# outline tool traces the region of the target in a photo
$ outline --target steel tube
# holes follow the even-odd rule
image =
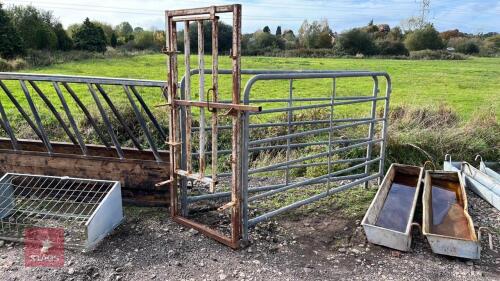
[[[328,107],[332,106],[332,105],[332,103],[326,103],[324,104],[320,104],[310,105],[291,107],[283,108],[279,108],[264,110],[257,112],[253,112],[250,114],[255,115],[266,114],[300,110],[313,109]],[[346,101],[340,102],[334,102],[333,106],[346,105],[354,104],[359,103],[363,103],[371,101],[382,100],[387,99],[384,97],[380,97],[382,98],[366,98]]]
[[[379,174],[375,174],[353,182],[339,187],[333,188],[327,191],[308,198],[283,207],[278,209],[264,214],[249,220],[248,223],[249,226],[253,226],[272,217],[302,206],[319,200],[335,193],[337,193],[353,187],[357,185],[363,184],[365,182],[376,178],[380,176]]]
[[[35,124],[33,122],[26,112],[24,110],[16,99],[12,94],[10,91],[2,81],[0,81],[0,86],[14,105],[22,116],[40,139],[40,140],[44,140],[42,134]]]
[[[331,129],[329,128],[324,128],[320,129],[310,130],[308,131],[295,133],[288,135],[273,137],[252,141],[248,144],[252,145],[256,145],[275,141],[285,140],[289,138],[293,138],[322,133],[327,132]],[[376,119],[372,119],[365,121],[356,122],[349,124],[334,126],[333,129],[336,130],[353,127],[382,121],[385,120],[382,118],[378,118]]]
[[[96,87],[101,94],[108,105],[116,117],[119,122],[125,130],[134,144],[138,150],[142,150],[142,147],[139,142],[135,137],[133,133],[127,125],[123,117],[119,111],[117,110],[112,101],[108,95],[103,88],[99,84],[95,84]]]
[[[249,125],[249,129],[261,128],[280,127],[287,126],[289,122],[278,122],[276,123],[269,123],[253,124]],[[313,120],[309,121],[299,121],[291,122],[290,125],[295,126],[310,125],[329,124],[331,120]],[[343,119],[335,119],[334,118],[333,123],[338,123],[351,122],[364,121],[373,120],[370,118],[345,118]],[[219,130],[227,129],[231,129],[231,125],[225,125],[221,126],[217,126]],[[199,127],[192,127],[192,130],[195,131],[199,130]],[[211,130],[211,128],[207,128],[206,130]]]
[[[34,81],[28,81],[35,91],[40,97],[44,102],[52,113],[73,144],[78,144],[78,142],[71,132],[66,124],[62,118],[53,105],[50,101],[36,84]]]
[[[290,164],[298,163],[304,161],[310,160],[316,158],[328,156],[328,152],[323,152],[321,153],[312,155],[299,158],[285,162],[283,162],[263,167],[249,170],[248,173],[251,174],[263,172],[267,171],[270,169],[272,169]],[[337,149],[331,151],[331,153],[335,153],[344,151],[369,144],[370,143],[377,143],[382,141],[382,139],[376,139],[378,140],[373,140],[348,146]]]
[[[24,80],[29,81],[62,82],[66,83],[95,84],[118,85],[130,85],[148,87],[162,87],[165,85],[165,81],[143,80],[129,79],[111,78],[99,77],[81,76],[59,75],[35,74],[16,73],[4,72],[0,72],[0,80]]]
[[[198,21],[197,24],[198,50],[198,60],[199,82],[199,101],[204,103],[205,97],[205,74],[204,69],[205,65],[204,56],[204,32],[203,21]],[[204,177],[206,166],[206,160],[205,151],[207,139],[205,125],[205,109],[200,107],[199,128],[199,160],[200,174]],[[183,77],[183,81],[185,81],[186,77],[187,76]]]
[[[232,196],[231,195],[231,192],[219,192],[217,193],[205,194],[193,196],[188,197],[188,201],[191,203],[208,200],[213,200]],[[277,185],[262,186],[250,188],[248,189],[248,193],[255,193],[268,191],[273,190],[287,186],[287,184],[275,184]],[[361,174],[350,175],[346,176],[332,177],[328,178],[332,181],[349,180],[360,178],[367,175],[363,173]],[[329,179],[323,179],[316,182],[315,184],[325,183]]]
[[[17,140],[13,131],[10,125],[10,123],[8,119],[8,117],[2,104],[0,99],[0,115],[2,119],[2,124],[4,128],[4,129],[9,136],[12,146],[14,150],[18,150],[19,149],[18,145]]]
[[[153,124],[160,134],[163,139],[166,139],[166,135],[167,136],[165,132],[158,122],[145,102],[135,87],[136,86],[129,86],[136,98],[147,115]]]
[[[376,118],[377,98],[379,90],[378,87],[378,79],[375,75],[373,78],[374,85],[373,86],[373,91],[372,95],[374,99],[372,102],[371,109],[371,118],[374,119]],[[374,123],[370,123],[368,133],[368,137],[369,139],[373,139],[375,128],[374,129],[375,124]],[[372,144],[371,144],[367,146],[366,154],[366,158],[369,159],[371,158],[373,146]],[[366,166],[365,169],[365,173],[369,173],[370,166]],[[368,182],[365,183],[365,187],[367,190],[368,186]]]
[[[77,138],[77,143],[79,144],[80,148],[82,151],[83,155],[87,156],[87,149],[79,130],[69,108],[67,103],[57,82],[53,82],[53,86],[60,100],[62,105],[70,124],[74,131]]]
[[[123,86],[125,92],[136,116],[136,118],[143,130],[147,140],[149,144],[153,154],[158,163],[162,161],[162,160],[157,148],[156,144],[154,142],[152,137],[142,116],[134,101],[130,92],[127,86]]]
[[[99,138],[107,148],[111,148],[110,144],[108,142],[104,136],[99,129],[99,128],[96,122],[88,110],[78,97],[71,87],[65,82],[62,82],[62,84],[83,112],[94,129]]]
[[[248,199],[249,202],[273,195],[282,192],[289,190],[293,188],[299,187],[305,184],[313,184],[320,180],[326,179],[333,176],[338,175],[364,167],[372,163],[379,161],[381,159],[377,158],[372,160],[364,162],[342,170],[336,171],[330,174],[324,175],[292,184],[284,187],[256,195]]]
[[[50,141],[46,133],[37,109],[32,99],[28,89],[24,81],[23,80],[19,80],[22,89],[24,93],[35,120],[42,137],[41,139],[45,145],[49,154],[53,154],[53,149],[51,145]]]
[[[113,128],[105,111],[96,93],[91,84],[88,84],[88,88],[94,100],[103,120],[107,128],[109,134],[115,147],[115,149],[120,159],[124,159],[124,155],[120,145],[116,136],[114,132]]]

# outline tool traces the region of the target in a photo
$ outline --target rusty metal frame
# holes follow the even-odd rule
[[[261,108],[240,105],[241,95],[241,4],[230,5],[180,10],[166,11],[166,48],[163,52],[168,55],[168,99],[170,128],[167,143],[170,147],[170,179],[162,184],[170,184],[171,215],[174,221],[197,230],[218,241],[235,249],[239,248],[242,235],[242,212],[241,171],[242,163],[240,158],[242,146],[242,112],[251,111],[259,111]],[[181,193],[186,193],[186,179],[196,180],[207,185],[211,192],[215,192],[217,181],[218,109],[227,109],[232,119],[231,190],[231,203],[226,207],[231,208],[231,236],[229,237],[205,225],[192,221],[179,212],[179,206],[178,189],[181,188]],[[200,101],[191,101],[191,78],[189,30],[189,22],[198,22],[199,39],[198,46],[200,77],[200,85],[204,84],[204,76],[203,24],[203,20],[209,20],[212,25],[212,86],[207,93],[213,93],[212,101],[203,100],[204,93],[204,86],[200,86]],[[218,22],[220,13],[231,13],[233,21],[232,47],[230,57],[232,61],[232,98],[231,103],[218,103],[219,90],[218,83]],[[192,120],[191,107],[197,107],[201,109],[201,118],[204,122],[206,108],[211,114],[212,148],[212,165],[210,178],[205,177],[205,154],[203,148],[200,154],[200,172],[194,174],[192,170],[191,133]],[[179,98],[177,47],[177,22],[184,22],[185,84],[184,96]],[[201,130],[200,147],[204,147],[205,132],[203,127]],[[186,157],[185,164],[181,165],[181,151]],[[184,143],[180,140],[181,133]]]

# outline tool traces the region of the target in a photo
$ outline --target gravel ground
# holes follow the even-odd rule
[[[259,225],[253,232],[253,242],[245,249],[234,251],[192,230],[184,228],[170,220],[165,209],[127,207],[126,212],[126,221],[93,252],[85,253],[68,250],[65,254],[65,266],[61,268],[37,268],[24,266],[22,244],[0,241],[0,280],[216,280],[375,280],[500,280],[500,243],[498,235],[494,238],[496,252],[487,249],[487,243],[483,243],[482,259],[478,262],[434,255],[422,236],[415,232],[412,252],[404,253],[367,243],[359,219],[348,219],[337,215],[314,213],[299,218],[282,216],[273,221]],[[498,231],[500,227],[500,212],[493,208],[473,194],[469,194],[469,210],[476,226],[487,226]]]

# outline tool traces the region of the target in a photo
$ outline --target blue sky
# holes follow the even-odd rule
[[[289,0],[285,1],[259,0],[242,1],[178,0],[74,0],[70,1],[58,0],[0,0],[6,4],[33,5],[48,10],[52,10],[65,26],[77,22],[81,22],[86,17],[115,25],[123,21],[128,21],[134,26],[141,26],[147,28],[163,29],[164,23],[163,10],[237,3],[243,4],[243,29],[244,33],[256,31],[267,24],[273,31],[279,24],[284,29],[297,30],[304,19],[311,20],[327,19],[334,30],[339,32],[357,26],[365,25],[372,19],[377,23],[386,23],[392,26],[400,24],[402,20],[419,13],[419,0],[382,0],[378,1],[370,0],[361,1],[357,0],[340,0],[336,1],[314,0]],[[439,0],[431,2],[428,18],[441,31],[457,28],[462,31],[472,33],[496,31],[500,33],[500,0],[468,1]]]

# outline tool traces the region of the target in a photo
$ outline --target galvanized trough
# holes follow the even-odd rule
[[[419,196],[420,186],[423,174],[423,168],[419,167],[397,164],[392,164],[381,184],[378,191],[369,208],[362,222],[368,241],[372,243],[388,247],[402,251],[408,251],[411,247],[411,230],[414,213]]]
[[[123,221],[123,215],[120,182],[61,177],[57,177],[7,173],[0,180],[0,239],[27,243],[32,242],[24,238],[25,231],[35,228],[64,229],[64,247],[89,250],[93,248],[116,227]]]
[[[499,183],[500,181],[500,162],[484,162],[482,158],[479,156],[481,158],[480,161],[480,165],[479,170],[491,177],[494,178],[497,183]]]
[[[449,171],[461,172],[464,178],[466,186],[486,201],[500,211],[500,181],[498,181],[493,177],[486,173],[486,169],[480,170],[474,167],[470,164],[466,162],[452,162],[450,158],[446,158],[443,164],[444,170]],[[483,167],[486,168],[486,166],[484,166],[484,162],[480,161],[483,163]]]
[[[424,183],[423,202],[423,224],[422,229],[434,253],[445,255],[471,259],[479,259],[481,249],[474,229],[473,222],[467,210],[468,206],[463,180],[459,172],[453,171],[426,171]]]

